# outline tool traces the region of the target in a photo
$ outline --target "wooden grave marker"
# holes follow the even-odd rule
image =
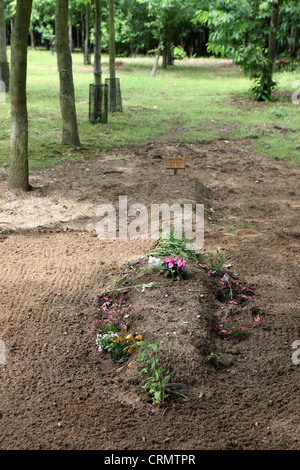
[[[182,169],[185,170],[185,157],[167,157],[166,160],[166,169],[173,169],[174,171],[174,175],[176,175],[178,169]]]

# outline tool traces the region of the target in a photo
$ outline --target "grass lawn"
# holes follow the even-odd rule
[[[231,139],[252,136],[254,145],[266,155],[300,163],[300,150],[296,148],[300,143],[299,115],[300,105],[292,104],[292,93],[298,89],[300,99],[300,84],[295,90],[295,82],[300,80],[300,71],[278,73],[276,77],[279,86],[276,101],[269,103],[255,103],[250,100],[248,94],[250,83],[238,67],[220,67],[219,62],[205,59],[201,61],[176,61],[174,66],[170,66],[165,70],[159,69],[155,78],[149,77],[154,58],[123,58],[117,61],[123,62],[116,74],[120,79],[124,113],[110,114],[107,125],[89,123],[88,116],[89,84],[93,82],[93,65],[84,66],[82,53],[73,53],[73,68],[80,139],[83,146],[112,150],[121,146],[127,146],[148,140],[152,140],[163,134],[169,134],[171,139],[189,142],[205,141],[217,138]],[[73,152],[61,144],[61,131],[59,93],[59,80],[56,63],[56,55],[52,56],[49,51],[28,49],[28,81],[29,145],[30,169],[52,166],[57,162],[81,157],[85,151]],[[0,102],[0,167],[9,165],[10,141],[10,112],[9,93],[4,104]],[[103,78],[108,78],[108,56],[104,54],[102,58]]]

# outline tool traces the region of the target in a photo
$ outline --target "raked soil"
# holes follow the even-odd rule
[[[203,143],[185,144],[161,139],[127,150],[116,150],[114,154],[85,150],[86,158],[31,173],[33,190],[24,195],[7,190],[7,172],[1,169],[0,186],[0,345],[0,450],[299,450],[300,366],[293,344],[300,339],[299,277],[300,271],[299,244],[300,230],[299,168],[293,164],[259,155],[250,140],[219,140]],[[237,304],[228,304],[219,295],[215,280],[199,265],[188,263],[189,279],[139,290],[133,297],[130,290],[124,299],[130,309],[126,318],[130,332],[158,342],[165,371],[172,372],[172,380],[184,384],[185,399],[170,401],[166,406],[156,407],[140,387],[144,384],[137,362],[138,350],[122,365],[113,362],[107,353],[99,352],[96,343],[102,317],[99,298],[118,277],[125,266],[135,265],[153,246],[151,239],[104,240],[97,237],[97,207],[104,202],[117,206],[119,196],[127,196],[129,204],[178,203],[205,204],[204,245],[202,251],[215,254],[218,248],[226,248],[225,271],[238,274],[256,287],[251,298]],[[222,339],[213,328],[225,315],[230,315],[244,325],[247,334],[239,340],[232,338]],[[165,157],[174,155],[186,157],[186,169],[175,175],[165,168]],[[155,273],[143,276],[142,283],[164,280],[160,274]],[[208,359],[212,353],[226,360],[226,366],[219,366]]]

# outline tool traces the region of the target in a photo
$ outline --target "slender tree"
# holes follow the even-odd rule
[[[272,8],[272,12],[270,25],[268,45],[267,60],[266,64],[263,66],[261,78],[259,80],[259,86],[262,90],[267,92],[267,96],[271,99],[271,94],[277,83],[273,79],[273,70],[277,52],[277,36],[279,13],[279,0],[273,0]]]
[[[7,60],[6,37],[6,28],[4,10],[4,0],[0,0],[0,80],[4,82],[5,86],[5,91],[8,92],[9,90],[9,65]]]
[[[109,67],[110,85],[109,89],[110,97],[109,102],[110,100],[110,111],[115,113],[116,109],[116,84],[115,80],[116,76],[115,60],[116,56],[115,42],[114,9],[114,0],[109,0]]]
[[[157,74],[156,73],[158,66],[159,60],[161,53],[161,46],[159,43],[155,57],[155,59],[151,72],[151,77],[153,77]]]
[[[26,91],[27,65],[27,50],[30,20],[32,5],[32,0],[18,0],[17,3],[13,32],[11,40],[11,84],[10,88],[11,104],[11,151],[10,158],[9,187],[21,189],[26,191],[30,189],[28,171],[28,121]]]
[[[101,56],[101,23],[102,7],[101,0],[94,0],[95,5],[94,14],[94,80],[96,85],[100,85],[102,82]]]
[[[267,71],[268,75],[272,76],[273,67],[276,56],[277,48],[277,31],[278,27],[279,9],[279,0],[273,0],[272,13],[270,28],[269,39],[268,51],[267,55],[268,63],[268,69]]]
[[[4,0],[0,0],[0,61],[2,62],[7,59],[6,54],[6,32],[5,17],[5,13]]]
[[[68,29],[68,0],[57,0],[56,3],[55,26],[56,34],[56,46],[58,69],[60,81],[60,102],[62,121],[62,144],[80,146],[80,142],[78,130],[75,100],[75,96],[72,66],[72,58],[69,46]]]
[[[90,52],[90,43],[89,39],[90,29],[89,25],[90,19],[90,4],[89,0],[86,4],[85,24],[85,37],[84,56],[84,63],[85,65],[89,65],[91,63]]]
[[[105,109],[105,102],[106,96],[102,88],[102,78],[101,55],[101,33],[102,11],[102,0],[94,0],[94,86],[92,87],[94,95],[93,100],[92,123],[98,122],[106,122],[107,117],[105,112],[103,115],[103,109]]]

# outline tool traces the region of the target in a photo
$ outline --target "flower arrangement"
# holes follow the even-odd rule
[[[222,289],[224,293],[228,293],[230,299],[227,301],[231,303],[237,304],[236,300],[233,298],[239,295],[242,301],[243,300],[251,299],[251,296],[244,294],[249,293],[256,288],[249,282],[243,281],[240,277],[231,275],[226,273],[219,279],[222,285]]]
[[[110,353],[111,359],[115,362],[123,362],[136,350],[139,345],[139,343],[142,339],[142,335],[137,335],[134,337],[128,333],[125,327],[120,325],[120,330],[114,332],[115,328],[111,329],[107,327],[103,330],[103,334],[98,334],[96,339],[96,343],[99,351],[106,351]]]
[[[241,324],[239,324],[237,320],[232,318],[230,315],[228,318],[226,318],[219,323],[221,324],[216,325],[214,329],[223,339],[228,337],[231,336],[244,336],[246,333],[245,327]]]
[[[221,250],[217,250],[217,254],[215,256],[211,254],[208,254],[205,256],[206,260],[206,264],[203,265],[203,267],[206,271],[209,276],[217,276],[222,274],[222,268],[225,262],[226,258],[226,250],[224,249],[219,249]]]
[[[160,272],[166,277],[168,277],[172,279],[173,280],[178,280],[187,278],[188,272],[187,274],[186,267],[186,262],[179,257],[175,257],[173,258],[166,258],[160,268]]]

